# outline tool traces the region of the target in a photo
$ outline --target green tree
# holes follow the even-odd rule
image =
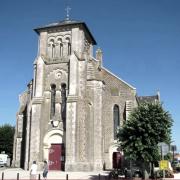
[[[125,155],[125,157],[131,160],[141,162],[145,165],[145,164],[159,160],[160,156],[158,147],[158,143],[160,142],[164,142],[168,144],[170,143],[171,137],[171,129],[173,121],[168,111],[165,111],[160,103],[144,103],[142,104],[141,104],[136,108],[132,111],[127,121],[119,130],[117,134],[119,144],[123,151]]]
[[[0,154],[3,151],[11,157],[12,157],[13,151],[13,142],[15,129],[14,126],[12,126],[8,124],[3,124],[5,125],[1,125],[0,128]]]

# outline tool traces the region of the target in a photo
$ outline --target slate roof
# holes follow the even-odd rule
[[[119,77],[114,74],[110,71],[104,67],[101,68],[103,69],[105,73],[107,73],[121,81],[121,82],[125,84],[129,87],[134,90],[136,90],[136,88],[131,85]]]
[[[82,25],[82,27],[86,30],[90,37],[94,46],[95,45],[97,44],[94,38],[89,29],[85,23],[81,21],[71,20],[65,20],[61,21],[58,22],[54,23],[53,23],[40,27],[34,29],[38,34],[43,30],[49,29],[51,28],[70,25],[70,26],[73,25],[71,26],[76,25],[80,25],[78,26]]]
[[[157,95],[153,95],[155,96],[136,96],[137,101],[139,104],[144,103],[152,103],[156,101],[159,101],[159,96]]]

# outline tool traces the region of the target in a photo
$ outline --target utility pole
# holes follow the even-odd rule
[[[176,145],[171,145],[171,150],[173,154],[173,162],[175,158],[175,152],[177,148],[176,149]]]

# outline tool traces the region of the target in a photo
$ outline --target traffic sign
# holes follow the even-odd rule
[[[162,154],[162,156],[166,155],[169,151],[169,145],[165,144],[167,143],[162,142],[160,143],[158,143],[159,149],[160,147],[160,151]]]
[[[169,168],[169,162],[166,160],[161,160],[159,165],[161,170],[168,170]]]

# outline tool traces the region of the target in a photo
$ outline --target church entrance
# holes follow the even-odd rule
[[[51,146],[49,150],[49,170],[62,170],[62,171],[64,170],[65,158],[64,144],[51,144]]]
[[[116,169],[121,169],[122,160],[122,156],[120,152],[113,152],[113,168]]]

